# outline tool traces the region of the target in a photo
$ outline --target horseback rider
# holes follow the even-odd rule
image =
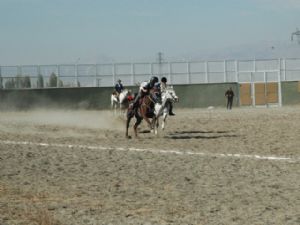
[[[115,86],[115,91],[116,91],[118,95],[124,90],[124,87],[120,79],[119,78]]]
[[[162,77],[161,79],[160,86],[160,91],[163,92],[167,89],[167,79],[166,77]],[[173,104],[174,103],[170,102],[169,115],[172,116],[177,115],[172,111],[173,109]]]
[[[158,77],[154,76],[153,77],[152,76],[148,82],[146,81],[141,83],[138,94],[137,95],[134,100],[132,107],[133,110],[136,110],[138,107],[140,103],[140,99],[141,99],[145,96],[150,94],[154,87],[155,83],[157,83],[159,81]]]

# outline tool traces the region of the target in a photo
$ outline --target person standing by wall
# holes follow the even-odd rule
[[[227,109],[231,110],[232,109],[232,105],[234,96],[234,93],[231,87],[225,92],[225,96],[227,99]]]

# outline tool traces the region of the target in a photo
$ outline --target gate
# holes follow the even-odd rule
[[[281,90],[280,75],[279,71],[265,71],[261,72],[248,72],[240,74],[244,79],[244,81],[240,83],[239,88],[239,93],[240,93],[239,97],[240,105],[243,106],[281,106]],[[249,82],[244,78],[249,78]]]

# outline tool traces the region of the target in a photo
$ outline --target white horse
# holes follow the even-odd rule
[[[129,93],[130,95],[131,93],[128,89],[124,89],[119,95],[115,90],[112,94],[111,97],[111,109],[114,110],[114,114],[117,115],[117,111],[119,108],[119,114],[123,114],[121,113],[127,108],[128,108],[129,103],[128,100]]]
[[[176,95],[175,91],[172,86],[171,86],[161,93],[162,101],[162,103],[156,103],[155,106],[155,112],[154,110],[155,118],[154,117],[155,121],[154,131],[156,135],[158,133],[159,119],[161,117],[163,118],[161,128],[163,131],[165,128],[166,119],[169,114],[169,111],[172,103],[174,102],[178,102],[179,100],[178,96]]]

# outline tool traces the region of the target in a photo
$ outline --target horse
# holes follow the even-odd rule
[[[128,97],[131,93],[129,90],[125,89],[119,94],[118,92],[114,91],[111,95],[111,109],[114,110],[114,115],[118,114],[117,113],[117,109],[119,108],[119,114],[123,113],[121,112],[128,108],[129,104]]]
[[[133,110],[131,106],[129,107],[127,112],[126,129],[126,138],[131,138],[128,134],[128,130],[131,119],[134,117],[136,118],[136,122],[134,125],[134,132],[136,138],[137,136],[137,129],[139,125],[142,121],[144,119],[147,123],[150,128],[150,130],[156,134],[158,133],[159,119],[160,116],[164,116],[163,117],[162,129],[164,130],[165,126],[165,122],[168,114],[171,102],[178,101],[179,98],[177,96],[173,88],[169,88],[162,92],[162,103],[158,103],[154,101],[152,95],[148,95],[144,96],[141,100],[141,104],[137,110]],[[149,120],[152,119],[151,121]]]
[[[162,123],[161,129],[164,130],[165,128],[166,119],[169,114],[170,108],[172,103],[177,102],[179,101],[179,97],[176,95],[175,91],[171,85],[170,87],[169,87],[161,93],[161,95],[162,103],[156,103],[155,106],[155,112],[154,110],[155,117],[153,123],[155,123],[154,130],[155,134],[157,134],[158,133],[159,119],[161,117],[163,118]]]
[[[154,127],[153,121],[150,121],[150,118],[152,118],[155,116],[154,113],[154,105],[155,103],[151,95],[147,95],[140,99],[140,105],[137,109],[133,109],[133,105],[130,105],[127,111],[126,122],[126,138],[130,138],[132,137],[128,135],[128,130],[131,119],[134,117],[136,118],[136,121],[133,127],[134,128],[134,132],[136,138],[137,136],[137,129],[139,125],[142,121],[144,118],[151,130],[153,130],[153,125]]]

